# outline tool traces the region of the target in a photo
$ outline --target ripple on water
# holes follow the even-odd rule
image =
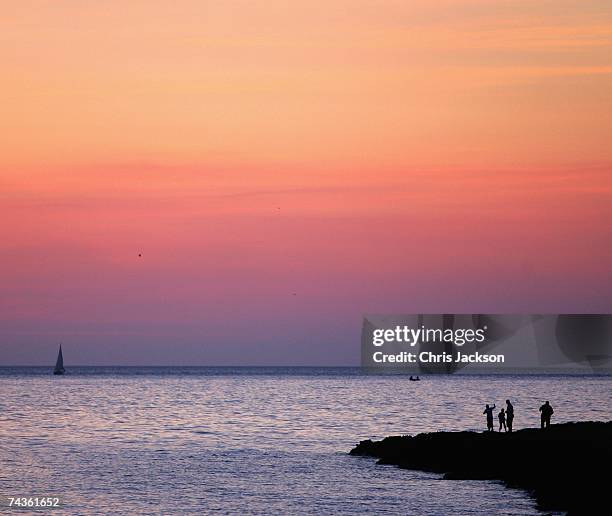
[[[0,375],[3,408],[0,427],[0,457],[3,492],[17,494],[54,493],[64,496],[66,513],[122,513],[173,512],[179,506],[182,513],[200,513],[203,509],[227,512],[278,513],[355,513],[371,511],[381,514],[437,514],[448,512],[527,514],[535,512],[533,501],[524,493],[490,482],[444,481],[437,475],[378,466],[370,459],[347,456],[348,450],[361,439],[427,431],[483,428],[482,406],[487,402],[502,403],[508,396],[514,401],[516,428],[539,425],[538,407],[545,398],[553,403],[556,421],[610,419],[612,384],[609,377],[433,377],[414,385],[400,377],[357,376],[352,373],[299,375],[277,374],[200,374],[170,375],[148,374],[141,370],[131,376],[124,371],[113,376],[74,375],[59,382],[49,375]]]

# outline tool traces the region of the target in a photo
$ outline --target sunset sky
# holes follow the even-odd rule
[[[443,0],[265,0],[85,2],[25,0],[3,4],[0,20],[1,95],[0,168],[0,364],[51,364],[59,341],[64,343],[66,364],[358,364],[363,313],[478,312],[612,312],[612,5],[609,1]]]

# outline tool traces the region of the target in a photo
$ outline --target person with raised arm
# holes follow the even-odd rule
[[[493,418],[493,411],[496,407],[494,403],[492,407],[490,407],[487,403],[482,414],[486,414],[487,424],[487,430],[490,431],[494,431]]]

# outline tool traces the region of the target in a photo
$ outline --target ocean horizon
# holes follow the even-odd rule
[[[242,374],[263,375],[314,375],[337,374],[360,376],[410,376],[410,373],[402,370],[384,369],[370,369],[360,366],[286,365],[68,365],[63,376],[126,374],[160,374],[179,375],[183,374],[220,375]],[[584,376],[601,377],[612,376],[612,371],[601,371],[594,372],[584,368],[574,368],[568,367],[547,369],[540,367],[520,368],[502,371],[496,368],[489,370],[458,370],[451,376],[511,376],[515,375],[526,376]],[[0,375],[21,374],[30,374],[43,375],[52,374],[54,366],[44,365],[0,365]],[[439,374],[420,373],[420,376],[430,378]]]

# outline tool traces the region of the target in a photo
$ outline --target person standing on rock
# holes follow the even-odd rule
[[[495,403],[491,408],[487,403],[482,414],[486,414],[487,423],[487,427],[488,431],[494,431],[493,418],[493,410],[496,408]]]
[[[541,429],[548,428],[550,425],[550,421],[552,414],[553,416],[554,411],[552,407],[547,400],[539,409],[541,413]]]
[[[499,432],[501,432],[502,428],[502,426],[507,433],[506,418],[505,410],[506,409],[502,408],[498,415],[499,423]]]
[[[514,410],[513,406],[509,399],[507,399],[506,402],[506,414],[507,430],[511,433],[513,428]]]

